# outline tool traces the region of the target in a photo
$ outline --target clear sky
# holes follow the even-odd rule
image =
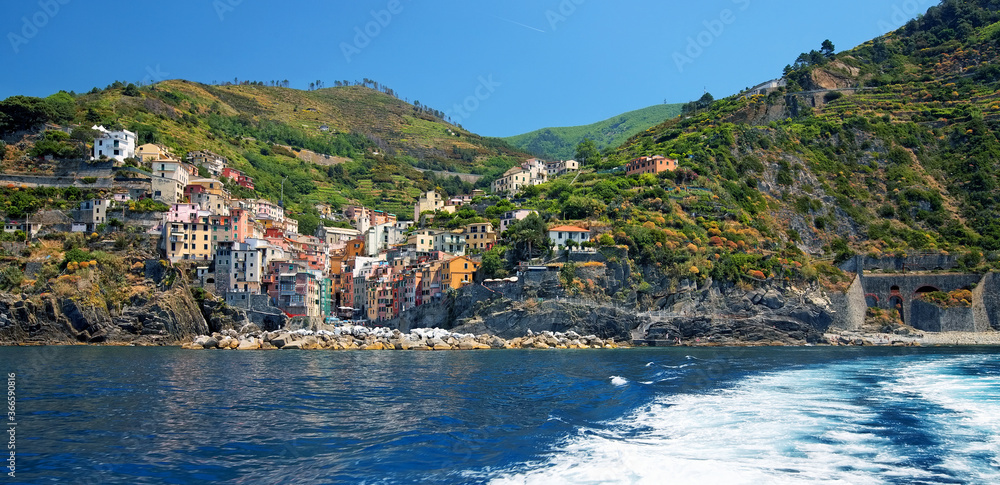
[[[4,2],[0,31],[5,36],[0,48],[0,99],[16,94],[46,96],[62,89],[80,92],[118,80],[137,82],[179,78],[208,83],[238,80],[289,80],[292,87],[305,89],[314,81],[373,79],[394,89],[400,96],[450,113],[463,127],[487,136],[509,136],[544,127],[587,124],[652,104],[684,102],[700,97],[706,89],[718,98],[776,77],[801,52],[818,48],[829,37],[843,51],[898,26],[935,4],[936,0],[841,0],[834,2],[791,0],[717,0],[695,1],[637,0],[330,0],[175,0],[164,2],[145,0],[35,0]]]

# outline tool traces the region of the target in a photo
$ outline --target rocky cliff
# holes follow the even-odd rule
[[[442,328],[464,333],[486,333],[504,338],[511,338],[534,332],[574,332],[608,338],[639,341],[655,345],[683,343],[728,344],[800,344],[821,342],[824,333],[837,321],[838,312],[847,312],[842,297],[836,305],[824,290],[817,286],[804,287],[768,285],[748,290],[707,281],[700,287],[687,283],[660,299],[654,311],[648,311],[638,304],[634,294],[613,302],[599,295],[570,295],[560,283],[558,273],[552,272],[545,275],[521,279],[515,284],[507,284],[499,291],[493,287],[478,285],[469,286],[438,303],[419,307],[390,322],[389,326],[406,332],[416,328]]]
[[[113,312],[105,306],[91,305],[84,300],[71,297],[59,297],[49,294],[35,296],[0,294],[0,345],[23,344],[58,344],[83,343],[140,344],[144,345],[175,344],[209,332],[209,326],[185,283],[176,283],[171,289],[157,289],[149,300],[134,299],[129,306]]]

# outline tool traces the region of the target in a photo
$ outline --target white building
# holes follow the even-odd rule
[[[224,295],[230,292],[237,292],[257,294],[261,293],[261,283],[266,265],[266,249],[249,243],[230,242],[218,242],[215,257],[216,277],[215,284],[217,294]]]
[[[529,159],[522,164],[522,168],[528,172],[529,176],[529,185],[539,185],[547,182],[548,174],[546,163],[538,159]]]
[[[394,246],[406,243],[406,234],[408,226],[404,225],[386,223],[370,227],[365,233],[365,248],[366,252],[369,256],[373,256],[377,255],[383,251],[387,251]]]
[[[219,177],[228,164],[228,160],[220,155],[207,151],[197,151],[193,152],[189,152],[186,157],[187,161],[195,165],[203,167],[214,177]]]
[[[520,167],[514,167],[506,172],[492,183],[491,188],[495,194],[512,196],[518,192],[523,187],[529,185],[531,176],[529,172]]]
[[[325,243],[331,246],[339,245],[351,240],[358,238],[362,233],[355,229],[332,227],[325,227],[321,225],[317,229],[317,236]]]
[[[549,229],[548,234],[549,238],[552,242],[553,247],[568,246],[568,241],[573,241],[577,247],[583,242],[590,240],[590,232],[589,230],[573,226],[560,226]]]
[[[183,186],[187,186],[190,181],[190,173],[183,167],[181,162],[175,161],[159,160],[154,163],[152,167],[152,173],[155,178],[163,178],[175,180]]]
[[[574,160],[572,160],[549,162],[545,165],[549,176],[558,176],[566,173],[579,171],[579,163]]]
[[[153,199],[168,205],[180,202],[183,198],[184,189],[185,185],[173,178],[157,177],[153,177],[150,181]]]
[[[93,126],[92,129],[100,132],[102,134],[94,140],[93,155],[94,160],[104,157],[122,162],[127,158],[135,158],[137,135],[127,130],[111,131],[102,126]]]
[[[109,221],[108,215],[111,205],[111,200],[94,199],[83,201],[78,205],[76,222],[85,224],[85,230],[91,232],[96,231],[96,227]]]
[[[280,205],[264,199],[251,199],[245,201],[246,209],[256,214],[258,219],[269,219],[278,222],[284,222],[285,218],[284,210]]]
[[[434,235],[434,251],[441,251],[458,256],[463,256],[466,252],[466,236],[459,232],[449,232],[439,232]]]

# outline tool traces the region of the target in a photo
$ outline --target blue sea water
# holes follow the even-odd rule
[[[902,349],[884,348],[638,349],[615,351],[490,351],[468,352],[187,351],[163,348],[34,347],[0,349],[0,372],[16,374],[16,476],[6,483],[457,483],[537,484],[568,483],[753,483],[942,483],[1000,483],[1000,358],[994,349]]]

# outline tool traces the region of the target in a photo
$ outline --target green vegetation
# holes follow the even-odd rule
[[[680,114],[680,104],[662,104],[626,113],[601,122],[583,126],[560,128],[547,128],[516,136],[505,138],[511,145],[545,158],[555,160],[567,160],[575,157],[578,145],[586,139],[593,140],[598,150],[610,149],[618,146],[632,136],[668,119],[676,117]]]
[[[484,254],[484,271],[500,277],[517,262],[552,256],[546,228],[551,224],[580,224],[600,234],[588,246],[628,248],[634,290],[648,295],[692,281],[712,280],[749,285],[772,279],[802,280],[843,289],[850,280],[833,265],[857,254],[881,255],[921,251],[962,254],[962,267],[977,270],[1000,267],[1000,138],[1000,9],[991,2],[947,0],[897,31],[839,54],[828,40],[795,60],[784,72],[789,85],[766,94],[736,95],[718,99],[709,94],[658,116],[662,124],[635,129],[628,119],[616,118],[599,134],[571,128],[572,141],[553,130],[512,143],[554,158],[577,158],[586,163],[578,176],[557,178],[519,193],[519,204],[489,196],[455,214],[436,213],[434,225],[453,229],[475,221],[496,222],[501,213],[521,207],[539,212],[511,226],[501,241],[508,253],[495,249]],[[77,97],[64,93],[48,99],[12,98],[0,104],[4,126],[30,126],[65,118],[68,105],[75,124],[116,123],[135,129],[143,139],[160,141],[177,153],[204,148],[221,154],[256,180],[256,192],[226,185],[239,195],[280,199],[283,189],[287,210],[305,233],[322,223],[313,204],[365,204],[409,219],[415,199],[429,189],[451,196],[484,186],[527,157],[500,140],[482,138],[442,122],[435,110],[406,103],[375,89],[353,85],[305,92],[265,85],[214,86],[172,80],[128,93],[124,83]],[[659,154],[680,161],[676,171],[630,176],[620,169],[630,158]],[[8,214],[22,214],[61,202],[8,188],[3,200]],[[69,137],[53,133],[36,142],[37,153],[55,153],[87,136],[79,126]],[[475,185],[447,171],[484,175]],[[616,148],[606,145],[625,132],[632,136]]]
[[[140,143],[160,143],[181,156],[191,150],[209,150],[229,158],[231,165],[254,178],[256,190],[251,191],[230,182],[226,186],[236,197],[264,197],[276,201],[282,198],[282,180],[286,209],[308,229],[317,226],[310,209],[318,202],[339,208],[347,204],[363,204],[408,218],[417,197],[424,191],[440,188],[447,196],[470,192],[474,186],[452,175],[440,176],[427,170],[483,175],[478,187],[485,187],[500,174],[529,156],[496,139],[479,137],[441,120],[442,113],[426,106],[408,104],[396,98],[393,91],[370,80],[361,83],[335,82],[335,88],[304,92],[258,82],[216,87],[184,81],[167,81],[144,87],[118,82],[82,95],[61,92],[47,98],[15,96],[0,102],[0,133],[33,132],[46,123],[67,127],[66,132],[52,129],[34,139],[34,146],[15,163],[27,171],[37,170],[26,157],[52,156],[58,160],[86,157],[95,134],[89,127],[96,124],[112,129],[124,128],[136,132]],[[84,183],[98,182],[90,176]],[[146,206],[136,210],[154,210]]]

